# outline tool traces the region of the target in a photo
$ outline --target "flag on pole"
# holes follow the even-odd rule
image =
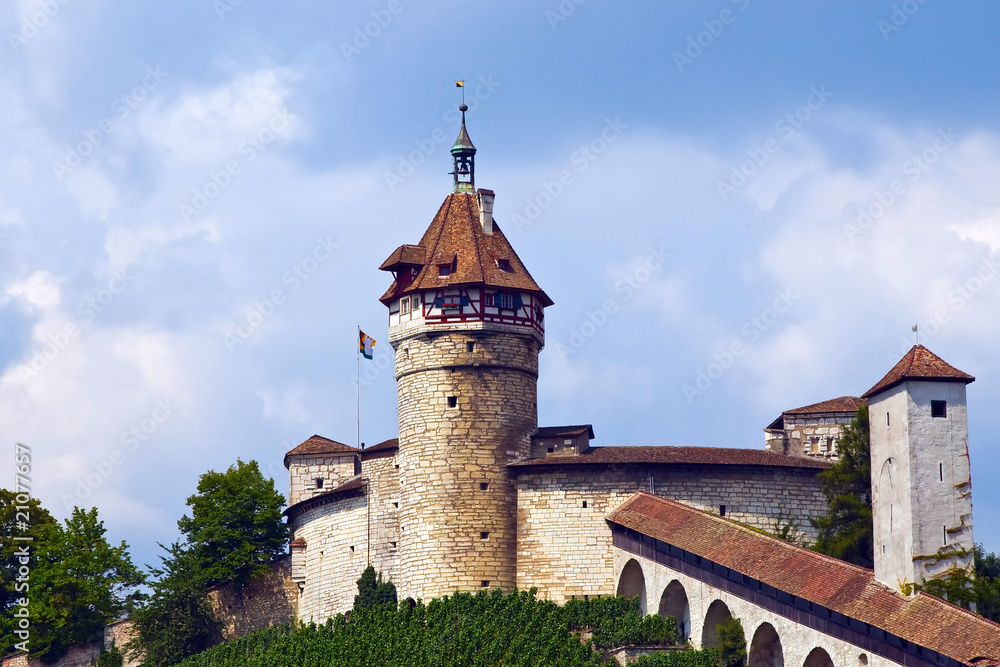
[[[360,344],[359,352],[367,359],[373,359],[373,348],[376,343],[375,339],[362,332],[359,328]]]
[[[459,80],[461,81],[455,81],[456,87],[464,87],[464,80]]]

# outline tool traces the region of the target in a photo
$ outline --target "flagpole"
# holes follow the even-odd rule
[[[360,365],[361,335],[360,324],[357,328],[358,334],[359,347],[356,351],[357,373],[357,441],[356,445],[360,450]]]

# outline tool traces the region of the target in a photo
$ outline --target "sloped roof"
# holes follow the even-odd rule
[[[399,296],[420,290],[435,289],[448,286],[483,285],[538,293],[549,306],[552,302],[533,279],[494,220],[491,234],[486,234],[479,221],[478,197],[471,193],[454,193],[448,195],[417,246],[400,246],[382,265],[383,271],[398,264],[405,253],[411,261],[417,257],[418,251],[404,251],[406,247],[424,249],[425,253],[420,263],[421,268],[412,282],[401,289],[395,281],[380,300],[385,303]],[[448,277],[439,277],[438,265],[451,265],[454,260],[456,267]],[[504,271],[498,266],[498,259],[509,260],[511,271]]]
[[[392,270],[401,265],[412,265],[421,266],[425,263],[426,253],[426,248],[420,246],[410,245],[402,245],[393,252],[383,263],[379,268],[381,270]]]
[[[910,599],[877,581],[871,571],[750,530],[730,520],[703,512],[677,502],[644,493],[637,493],[608,515],[607,520],[707,559],[780,590],[884,630],[903,639],[966,664],[1000,664],[1000,625],[922,592]]]
[[[289,457],[303,455],[342,454],[346,455],[359,453],[359,450],[354,447],[315,434],[291,450],[287,452],[284,458],[284,464],[287,468]]]
[[[283,515],[290,516],[297,514],[311,507],[333,501],[337,499],[337,497],[353,493],[364,493],[367,482],[363,477],[357,475],[350,478],[340,485],[322,493],[313,495],[302,500],[288,507],[283,511]]]
[[[866,399],[850,396],[843,396],[838,398],[832,399],[790,410],[783,411],[783,414],[793,415],[798,414],[845,412],[855,413],[859,408],[867,403]]]
[[[868,398],[908,380],[941,381],[954,381],[970,383],[976,380],[973,376],[956,369],[922,345],[913,346],[895,366],[875,385],[861,396]]]
[[[587,433],[590,440],[595,437],[592,425],[587,424],[585,425],[557,426],[551,427],[539,427],[531,437],[533,439],[553,438],[564,437],[574,437]]]
[[[371,446],[366,447],[361,451],[362,459],[367,454],[389,452],[398,448],[398,438],[393,438],[381,442]]]
[[[508,468],[519,468],[549,466],[603,465],[620,463],[649,464],[741,465],[823,469],[830,465],[826,461],[805,457],[795,457],[763,450],[707,447],[661,446],[617,446],[613,447],[591,447],[576,456],[565,456],[537,458],[511,464]]]

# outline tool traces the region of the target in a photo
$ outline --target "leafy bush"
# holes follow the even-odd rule
[[[377,575],[373,566],[369,565],[365,570],[357,583],[359,594],[355,597],[354,610],[365,609],[384,604],[397,605],[397,593],[394,584],[390,581],[384,581],[380,571]]]
[[[670,651],[641,657],[634,663],[634,667],[719,667],[720,656],[717,649],[706,649],[699,651]]]
[[[717,626],[719,642],[718,654],[718,667],[744,667],[747,662],[747,654],[745,634],[741,621],[734,617],[730,617],[725,621]]]
[[[114,646],[109,650],[102,651],[101,654],[91,663],[95,667],[122,667],[124,663],[123,656],[117,647]]]

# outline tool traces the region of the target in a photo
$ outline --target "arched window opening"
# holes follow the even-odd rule
[[[725,622],[732,617],[732,615],[727,605],[720,600],[716,600],[711,603],[706,614],[702,632],[702,648],[718,647],[719,643],[719,639],[717,626]]]
[[[617,595],[623,597],[630,598],[639,596],[640,608],[643,615],[647,613],[646,591],[644,574],[640,565],[635,559],[631,559],[625,566],[622,571],[618,586]]]
[[[690,635],[690,610],[687,596],[683,586],[678,580],[673,580],[666,587],[660,599],[658,614],[664,617],[672,617],[676,619],[678,630],[683,639],[687,639]]]
[[[783,653],[781,643],[777,633],[773,626],[768,623],[762,623],[755,632],[750,646],[748,667],[784,667]]]
[[[834,667],[834,663],[828,653],[822,647],[815,647],[808,655],[804,663],[803,667]],[[864,662],[867,663],[867,658]]]

